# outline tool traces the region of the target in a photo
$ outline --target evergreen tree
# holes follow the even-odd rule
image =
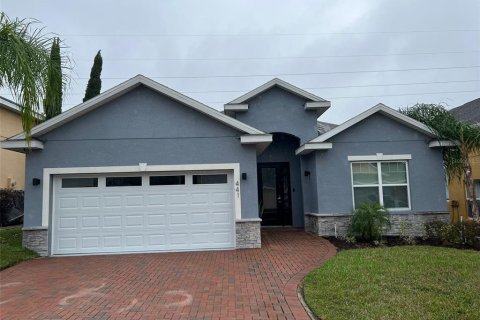
[[[100,94],[101,88],[101,77],[100,79],[102,69],[102,65],[103,61],[102,59],[100,50],[99,50],[95,57],[93,65],[90,73],[90,77],[87,86],[85,94],[83,101],[84,102]]]
[[[62,101],[62,64],[60,52],[60,42],[59,38],[54,38],[52,44],[50,55],[50,59],[48,69],[47,81],[45,91],[45,97],[43,101],[43,108],[46,120],[47,120],[61,113]]]

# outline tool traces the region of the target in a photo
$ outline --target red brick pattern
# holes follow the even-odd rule
[[[0,318],[4,320],[13,319],[309,319],[297,296],[297,288],[306,273],[335,254],[335,248],[328,241],[294,229],[262,229],[262,248],[225,251],[166,253],[43,258],[28,261],[0,272]]]

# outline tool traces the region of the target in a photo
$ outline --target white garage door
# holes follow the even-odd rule
[[[54,201],[52,247],[52,254],[73,254],[166,251],[234,248],[233,176],[231,172],[149,173],[138,174],[114,174],[71,176],[54,176]]]

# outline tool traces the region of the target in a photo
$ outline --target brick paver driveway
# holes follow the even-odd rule
[[[326,240],[295,230],[266,229],[262,231],[263,248],[257,249],[201,252],[165,253],[45,258],[28,261],[0,272],[1,287],[0,306],[0,319],[109,319],[309,319],[297,296],[297,286],[307,272],[335,254],[335,248]]]

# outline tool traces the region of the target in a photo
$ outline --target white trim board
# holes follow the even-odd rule
[[[308,100],[317,102],[320,101],[325,102],[329,102],[329,101],[297,87],[289,83],[277,78],[274,78],[268,82],[258,87],[235,99],[224,105],[226,106],[245,103],[246,101],[263,92],[275,86],[277,86],[285,90],[295,94],[304,98]]]
[[[458,144],[453,141],[447,140],[434,140],[428,143],[430,148],[447,147],[456,147]]]
[[[298,155],[304,155],[316,150],[325,150],[332,149],[333,146],[332,143],[306,143],[295,150],[295,154]]]
[[[382,161],[401,160],[409,160],[413,159],[411,154],[391,155],[385,155],[382,153],[378,153],[375,155],[366,155],[352,156],[348,156],[348,161]]]
[[[21,106],[16,103],[9,100],[5,98],[0,96],[0,106],[4,107],[6,109],[19,114],[21,111]]]
[[[316,142],[324,142],[354,125],[376,113],[379,112],[388,117],[410,127],[419,131],[430,137],[434,138],[435,134],[425,125],[422,123],[402,114],[401,113],[390,108],[383,104],[379,103],[373,107],[354,117],[329,131],[311,140],[309,143]]]
[[[28,144],[26,140],[3,140],[5,141],[0,141],[0,148],[2,149],[6,149],[19,152],[25,152],[25,150],[32,149],[43,149],[44,147],[43,142],[36,140],[31,140]]]
[[[166,96],[225,124],[248,134],[264,134],[264,132],[245,124],[195,100],[148,78],[142,75],[138,75],[112,88],[89,100],[70,109],[51,119],[50,119],[35,127],[31,131],[31,136],[34,137],[44,134],[104,104],[141,85],[144,85]],[[13,140],[21,140],[25,139],[25,134],[21,133],[11,138]]]
[[[266,143],[270,143],[273,141],[273,137],[272,134],[264,134],[262,135],[243,135],[239,138],[241,139],[241,144],[249,144]]]
[[[42,227],[48,227],[50,214],[50,194],[53,175],[74,174],[94,174],[117,173],[150,172],[200,171],[223,170],[233,170],[234,206],[235,219],[241,219],[241,195],[240,163],[199,164],[173,165],[148,165],[142,162],[137,166],[117,166],[95,167],[82,167],[60,168],[44,168],[43,172],[42,197]]]

